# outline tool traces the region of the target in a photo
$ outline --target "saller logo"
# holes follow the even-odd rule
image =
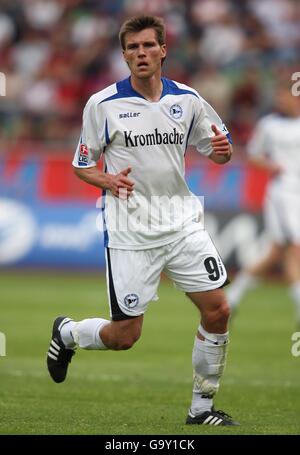
[[[159,132],[156,127],[153,133],[134,135],[136,134],[132,134],[132,130],[123,132],[124,134],[125,143],[126,147],[132,147],[156,145],[165,144],[184,144],[184,133],[179,133],[175,127],[171,133],[164,132],[164,133]]]

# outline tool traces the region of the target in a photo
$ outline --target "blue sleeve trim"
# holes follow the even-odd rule
[[[191,124],[188,131],[186,142],[185,152],[185,154],[188,146],[188,143],[190,135],[191,132],[193,127],[195,116],[195,114],[194,114],[192,119]]]
[[[230,144],[233,144],[232,138],[229,132],[228,134],[227,132],[226,136]]]
[[[105,125],[105,135],[106,145],[109,145],[110,141],[111,143],[108,129],[108,122],[106,118]]]

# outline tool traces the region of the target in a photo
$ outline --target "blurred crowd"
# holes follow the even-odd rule
[[[118,40],[118,31],[123,21],[134,14],[149,13],[164,17],[167,25],[167,38],[168,56],[164,66],[164,75],[192,86],[214,106],[232,132],[236,145],[242,149],[248,139],[257,118],[271,109],[273,94],[278,80],[290,80],[292,73],[300,70],[300,0],[58,0],[0,0],[0,72],[5,73],[7,84],[7,95],[0,98],[0,136],[7,142],[41,141],[45,144],[63,143],[68,148],[78,140],[83,106],[91,94],[128,75],[128,70],[123,61]]]

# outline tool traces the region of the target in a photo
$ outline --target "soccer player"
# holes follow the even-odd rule
[[[271,245],[267,254],[260,261],[240,272],[228,290],[227,295],[229,303],[232,309],[236,309],[245,294],[256,282],[257,278],[264,277],[275,264],[282,266],[285,277],[289,283],[291,295],[295,303],[297,322],[300,328],[300,145],[300,98],[293,96],[289,88],[285,86],[279,86],[276,97],[274,112],[261,119],[256,126],[253,136],[248,145],[249,159],[256,165],[267,170],[271,178],[265,196],[264,216],[267,231],[271,240]]]
[[[129,78],[114,84],[92,96],[84,109],[82,133],[73,163],[76,175],[87,183],[102,189],[105,195],[103,210],[105,237],[108,296],[112,321],[100,318],[90,318],[77,322],[62,316],[55,319],[47,360],[49,372],[55,383],[64,381],[75,347],[97,350],[128,350],[140,337],[145,313],[151,300],[155,300],[161,272],[165,271],[179,289],[183,291],[198,308],[202,318],[195,339],[193,353],[194,381],[192,403],[186,420],[186,424],[232,425],[237,424],[226,413],[213,409],[213,398],[219,387],[219,382],[224,369],[228,340],[228,328],[229,308],[222,288],[227,280],[226,270],[212,241],[202,225],[203,208],[197,197],[190,192],[184,177],[184,157],[188,144],[195,145],[200,153],[219,164],[228,163],[232,150],[228,131],[214,110],[190,87],[161,77],[162,63],[166,57],[165,28],[162,19],[152,16],[139,16],[130,19],[123,24],[119,35],[124,57],[131,74]],[[102,154],[104,159],[104,173],[95,166]]]

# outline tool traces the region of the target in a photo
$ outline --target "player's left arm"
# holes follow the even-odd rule
[[[232,155],[233,149],[231,144],[227,136],[219,130],[215,124],[212,124],[211,128],[215,135],[211,139],[211,146],[213,150],[209,157],[212,161],[218,164],[224,164],[230,161]]]
[[[225,164],[231,159],[232,151],[231,139],[230,134],[226,127],[219,116],[213,108],[199,95],[199,97],[194,97],[192,101],[195,114],[195,121],[189,139],[189,144],[196,146],[196,149],[203,155],[209,158],[214,162],[218,164]]]

